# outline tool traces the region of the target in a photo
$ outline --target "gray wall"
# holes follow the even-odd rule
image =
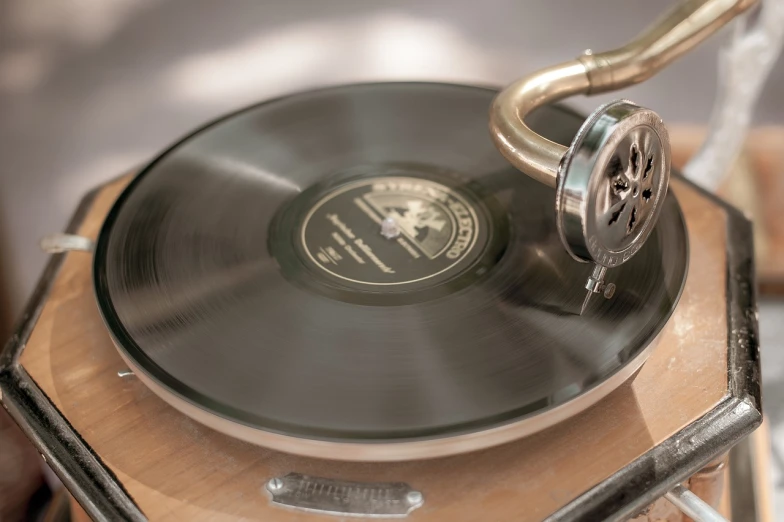
[[[0,323],[17,316],[45,261],[36,244],[40,236],[62,228],[84,191],[141,163],[191,128],[222,113],[270,96],[310,86],[373,79],[432,79],[501,84],[537,68],[577,56],[584,48],[606,49],[624,42],[653,20],[668,2],[613,0],[357,1],[157,0],[0,0]],[[668,122],[705,122],[711,109],[716,75],[715,56],[721,37],[715,38],[647,84],[623,94],[660,112]],[[768,86],[758,114],[760,122],[784,122],[782,99],[784,68],[780,64]],[[592,109],[601,99],[576,99],[575,106]]]

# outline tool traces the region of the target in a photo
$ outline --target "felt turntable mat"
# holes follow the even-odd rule
[[[95,255],[95,282],[100,310],[120,350],[159,385],[185,400],[228,421],[295,437],[340,441],[401,441],[451,436],[533,418],[588,393],[636,359],[660,331],[675,308],[686,277],[688,247],[683,218],[674,196],[668,196],[655,232],[635,258],[607,273],[617,289],[611,300],[596,296],[585,314],[578,315],[591,266],[571,260],[559,242],[553,216],[554,192],[509,166],[493,146],[485,125],[494,90],[434,84],[380,84],[332,88],[289,96],[251,107],[211,124],[180,141],[142,171],[119,198],[101,232]],[[562,109],[548,108],[533,115],[530,124],[549,138],[567,144],[580,120]],[[387,215],[397,216],[401,231],[392,239],[379,234],[379,221]]]

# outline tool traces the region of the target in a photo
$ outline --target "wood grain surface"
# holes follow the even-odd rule
[[[711,409],[727,393],[727,335],[725,294],[725,212],[677,180],[673,188],[686,214],[690,242],[690,267],[684,295],[652,356],[636,375],[593,407],[567,421],[525,439],[483,451],[424,461],[380,464],[368,463],[345,463],[292,456],[243,443],[199,425],[166,404],[134,378],[119,378],[116,373],[124,367],[100,318],[92,295],[90,254],[68,253],[44,310],[21,358],[21,363],[78,432],[117,477],[150,520],[194,520],[337,521],[340,517],[304,513],[272,506],[263,486],[269,478],[293,471],[311,475],[361,481],[404,481],[425,494],[425,505],[410,515],[411,521],[533,521],[542,519]],[[79,233],[94,238],[106,213],[128,179],[109,184],[98,196]]]

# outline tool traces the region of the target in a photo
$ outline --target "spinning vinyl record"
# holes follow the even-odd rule
[[[492,145],[486,124],[495,90],[443,84],[392,83],[337,87],[291,95],[250,107],[206,126],[171,147],[140,173],[111,210],[97,243],[94,271],[98,304],[122,356],[148,386],[176,407],[205,424],[240,438],[281,450],[318,457],[357,460],[393,460],[439,456],[497,444],[536,431],[576,413],[609,392],[639,367],[677,303],[686,275],[688,245],[682,216],[674,196],[668,196],[655,231],[636,257],[607,273],[617,289],[613,298],[595,297],[584,314],[579,314],[591,266],[573,261],[561,246],[554,220],[554,191],[512,168]],[[532,115],[530,125],[550,139],[567,145],[583,120],[566,109],[551,106]]]

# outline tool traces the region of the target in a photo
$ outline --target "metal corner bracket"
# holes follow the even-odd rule
[[[707,413],[602,482],[578,497],[546,519],[547,522],[604,520],[615,522],[628,520],[704,467],[717,455],[730,451],[730,459],[734,460],[731,450],[762,424],[761,383],[753,242],[750,222],[741,212],[713,194],[677,175],[680,180],[723,209],[727,214],[726,279],[728,344],[728,394]],[[739,513],[733,508],[732,520],[754,520],[754,513]],[[746,501],[744,510],[750,505]]]
[[[51,256],[35,289],[12,335],[0,353],[0,402],[38,450],[43,458],[91,518],[97,521],[145,521],[145,517],[121,485],[117,478],[73,428],[51,401],[19,363],[19,359],[39,318],[54,281],[68,252],[62,251]],[[101,187],[89,193],[83,198],[66,229],[67,234],[78,230]]]

